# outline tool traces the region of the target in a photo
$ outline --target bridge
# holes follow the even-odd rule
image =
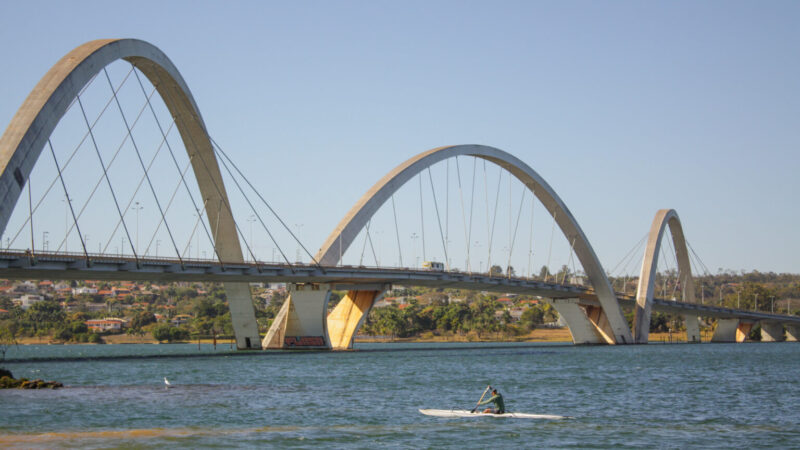
[[[37,84],[0,139],[0,228],[7,244],[0,253],[0,278],[15,279],[137,280],[221,282],[225,287],[238,349],[324,348],[348,350],[373,305],[394,285],[465,289],[537,296],[554,307],[567,324],[576,344],[646,344],[652,310],[683,316],[689,341],[700,342],[699,317],[718,319],[712,342],[742,342],[754,324],[760,323],[763,341],[797,340],[800,335],[800,317],[708,305],[696,302],[690,251],[677,212],[669,209],[659,210],[646,237],[636,295],[616,291],[578,222],[550,185],[524,161],[497,148],[480,145],[460,145],[436,148],[411,157],[384,176],[363,195],[333,230],[313,256],[298,238],[299,224],[293,230],[210,135],[186,82],[165,54],[149,43],[128,38],[91,41],[66,54]],[[249,286],[251,282],[287,283],[290,295],[264,337],[259,333]],[[544,276],[533,276],[534,241],[534,230],[543,217],[552,219]],[[674,253],[675,289],[680,288],[681,301],[656,297],[656,288],[666,253]],[[556,227],[560,230],[564,269],[561,279],[550,273]],[[397,245],[394,265],[380,264],[380,236]],[[64,210],[64,233],[55,251],[50,247],[56,210]],[[474,220],[479,174],[483,177],[485,224]],[[273,259],[260,258],[253,226],[272,244]],[[463,235],[450,233],[451,202],[459,209]],[[530,224],[527,254],[521,250],[520,224],[524,215]],[[148,244],[140,245],[140,214],[145,208],[159,215],[145,216]],[[331,290],[347,290],[347,295],[328,313]],[[405,249],[406,263],[410,249],[412,264],[403,264],[404,238],[401,227],[413,229]],[[501,252],[508,256],[496,257],[499,228],[508,228]],[[632,330],[623,316],[623,307],[636,312]],[[581,273],[588,283],[567,281],[567,273]],[[420,268],[417,255],[421,238],[422,261],[443,260]],[[298,249],[294,263],[286,254],[287,241]],[[89,249],[89,230],[99,243],[97,253]],[[170,256],[158,257],[161,241],[173,252]],[[368,247],[376,264],[363,264]],[[150,121],[150,135],[140,132],[141,123]],[[236,201],[227,194],[231,185],[239,192]],[[502,181],[508,182],[508,195],[500,196]],[[108,111],[116,111],[119,120],[111,122]],[[475,254],[481,251],[479,269],[475,270]],[[123,105],[132,99],[138,99],[137,108]],[[506,199],[508,214],[497,214]],[[486,233],[483,243],[476,239],[479,231]],[[546,214],[534,216],[537,204]],[[68,252],[70,243],[81,251]],[[526,268],[518,275],[512,266]],[[664,241],[670,252],[661,252]],[[95,92],[104,84],[105,94]],[[464,260],[462,268],[451,263]]]

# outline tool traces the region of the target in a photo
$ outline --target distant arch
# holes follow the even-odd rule
[[[545,180],[529,166],[514,156],[497,148],[480,145],[458,145],[437,148],[418,154],[398,166],[381,179],[359,199],[328,237],[315,257],[323,265],[335,265],[375,212],[405,183],[423,170],[440,161],[458,156],[473,156],[495,163],[512,174],[528,188],[543,204],[570,242],[574,241],[574,250],[594,288],[608,322],[607,327],[597,327],[607,343],[632,343],[631,333],[610,283],[595,253],[577,222],[563,202]]]
[[[243,256],[227,195],[210,139],[198,108],[185,81],[168,57],[156,47],[144,41],[133,39],[102,39],[88,42],[75,48],[59,60],[36,85],[15,115],[0,140],[0,235],[4,232],[22,190],[48,139],[72,101],[89,81],[109,64],[120,59],[126,60],[141,71],[155,87],[174,118],[192,164],[193,170],[206,206],[206,212],[217,253],[223,262],[243,262]],[[247,295],[247,302],[230,302],[239,346],[245,348],[245,337],[252,342],[259,342],[258,332],[247,286],[243,289],[227,282],[229,297]]]
[[[682,292],[685,296],[684,301],[691,303],[695,302],[694,284],[687,246],[680,219],[676,211],[672,209],[662,209],[657,212],[652,223],[639,278],[634,319],[634,342],[639,343],[648,343],[649,330],[657,267],[657,263],[662,239],[665,229],[669,226],[675,249]],[[692,326],[687,323],[687,330]]]

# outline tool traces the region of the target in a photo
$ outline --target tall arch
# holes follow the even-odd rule
[[[594,314],[594,323],[598,332],[607,343],[633,343],[631,333],[610,283],[595,253],[577,222],[563,202],[545,180],[529,166],[514,156],[496,148],[480,145],[458,145],[437,148],[418,154],[398,166],[380,180],[354,205],[328,237],[316,255],[316,260],[323,265],[335,265],[374,213],[405,183],[426,168],[440,161],[458,156],[473,156],[495,163],[512,174],[530,190],[546,208],[568,240],[574,243],[574,250],[594,288],[602,309],[601,314]]]
[[[685,302],[694,303],[695,299],[694,284],[687,246],[682,228],[681,222],[676,211],[672,209],[662,209],[657,212],[652,223],[641,269],[637,291],[634,321],[634,339],[636,343],[647,343],[648,339],[657,265],[662,238],[666,227],[669,226],[675,249],[681,286]],[[699,340],[699,328],[696,317],[686,316],[687,333],[689,334],[689,340]]]
[[[183,78],[168,57],[156,47],[144,41],[133,39],[103,39],[88,42],[74,49],[59,60],[36,85],[15,115],[0,140],[0,233],[4,232],[22,190],[45,144],[72,101],[86,84],[107,65],[119,59],[126,60],[141,71],[155,87],[172,115],[191,160],[193,170],[205,203],[215,247],[223,262],[243,262],[243,256],[218,164],[200,112]],[[244,283],[225,283],[239,348],[258,347],[259,336],[248,285]]]

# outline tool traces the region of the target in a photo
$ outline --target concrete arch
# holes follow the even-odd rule
[[[87,83],[107,65],[122,58],[140,70],[156,88],[174,118],[185,146],[191,158],[194,173],[206,205],[207,217],[219,218],[209,222],[217,251],[224,262],[242,262],[243,257],[237,233],[217,161],[204,122],[188,87],[177,69],[165,54],[149,43],[133,39],[102,39],[88,42],[74,49],[58,61],[36,85],[15,115],[0,140],[0,233],[4,232],[21,192],[45,144],[72,101],[83,87]],[[225,287],[228,295],[239,348],[259,347],[259,336],[249,289],[246,283],[227,283]]]
[[[610,283],[595,253],[577,222],[563,202],[545,180],[529,166],[514,156],[496,148],[480,145],[458,145],[436,148],[416,155],[398,166],[380,180],[354,205],[329,236],[317,254],[315,259],[323,265],[335,265],[373,214],[405,183],[426,168],[440,161],[458,156],[474,156],[497,164],[520,180],[540,201],[554,218],[562,232],[571,243],[574,239],[574,250],[596,292],[602,311],[595,311],[593,322],[598,333],[606,343],[632,343],[632,336]]]
[[[647,343],[648,339],[658,257],[665,228],[669,226],[676,253],[679,274],[679,278],[684,296],[683,302],[695,303],[694,284],[687,246],[679,217],[676,211],[672,209],[662,209],[657,212],[652,223],[640,273],[636,302],[634,321],[634,339],[636,343]],[[699,328],[696,317],[686,316],[687,332],[689,336],[689,342],[695,340],[699,342]]]

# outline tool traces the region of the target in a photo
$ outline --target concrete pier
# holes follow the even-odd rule
[[[266,349],[286,349],[295,348],[318,349],[331,349],[328,339],[326,314],[328,301],[330,296],[330,284],[288,284],[289,296],[276,317],[262,343],[262,347]]]
[[[784,328],[781,323],[777,322],[761,321],[761,338],[762,342],[781,342],[785,340],[784,335]]]

